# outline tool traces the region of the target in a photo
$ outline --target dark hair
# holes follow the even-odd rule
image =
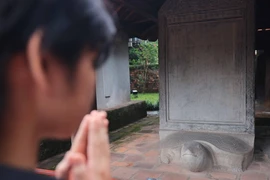
[[[107,57],[116,32],[116,29],[112,15],[102,0],[0,0],[0,84],[0,98],[0,104],[2,104],[3,94],[5,87],[6,87],[3,79],[5,76],[5,70],[11,56],[16,53],[25,51],[26,46],[32,34],[39,29],[43,31],[42,49],[52,53],[58,57],[64,65],[71,68],[75,66],[78,58],[84,48],[88,47],[98,52],[99,58],[96,62],[96,66],[99,66]]]
[[[32,33],[38,29],[42,29],[43,33],[42,49],[48,50],[61,58],[66,65],[73,66],[82,50],[86,46],[98,51],[100,55],[107,54],[108,49],[116,31],[112,17],[102,0],[22,0],[4,0],[0,2],[0,56],[15,53],[19,51],[23,51]],[[106,56],[102,59],[106,59]]]

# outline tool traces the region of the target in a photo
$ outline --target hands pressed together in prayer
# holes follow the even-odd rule
[[[75,137],[70,151],[66,153],[65,157],[59,164],[56,169],[56,176],[58,179],[69,180],[111,180],[110,167],[110,152],[108,134],[108,123],[107,116],[106,112],[92,111],[90,114],[86,115],[82,121],[78,131]]]

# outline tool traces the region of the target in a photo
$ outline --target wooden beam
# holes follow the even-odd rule
[[[122,9],[123,5],[120,5],[120,6],[116,8],[116,12],[118,12]]]
[[[125,18],[126,21],[133,13],[134,15],[134,12],[132,11],[130,12],[129,13]]]
[[[158,28],[157,25],[154,25],[152,26],[142,33],[142,36],[147,36],[147,34],[151,32],[153,30]]]
[[[126,0],[110,0],[114,3],[118,3],[116,4],[122,5],[127,8],[136,13],[139,14],[144,17],[152,21],[157,23],[158,22],[158,18],[154,15],[148,12],[143,8],[138,7],[133,3],[130,2]]]
[[[131,34],[139,38],[141,37],[141,34],[136,30],[137,29],[132,26],[124,25],[126,26],[122,26],[121,29],[124,31],[128,32],[129,36]]]
[[[139,21],[130,22],[133,24],[138,24],[150,21],[147,19],[143,19],[141,20],[137,20]]]

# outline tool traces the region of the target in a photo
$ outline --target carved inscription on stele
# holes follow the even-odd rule
[[[168,15],[173,14],[183,14],[192,13],[200,11],[204,11],[222,9],[226,9],[245,8],[246,3],[250,0],[167,0],[160,10],[160,14]]]
[[[169,25],[167,29],[167,59],[167,81],[168,121],[215,123],[220,124],[232,123],[243,124],[246,118],[246,68],[245,53],[243,49],[244,38],[243,19],[233,19],[235,20],[214,21],[195,23],[191,23],[175,25]]]
[[[173,15],[169,15],[166,17],[168,25],[173,24],[186,23],[197,22],[215,20],[226,19],[239,18],[243,18],[244,14],[244,10],[242,9],[236,9],[232,10],[223,10],[206,12],[191,14],[185,14],[178,16]]]

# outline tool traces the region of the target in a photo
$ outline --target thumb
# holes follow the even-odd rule
[[[55,172],[56,172],[56,178],[59,179],[68,179],[68,177],[73,166],[77,164],[84,164],[86,163],[86,159],[83,154],[78,153],[68,152],[65,156],[64,158],[58,165]]]

